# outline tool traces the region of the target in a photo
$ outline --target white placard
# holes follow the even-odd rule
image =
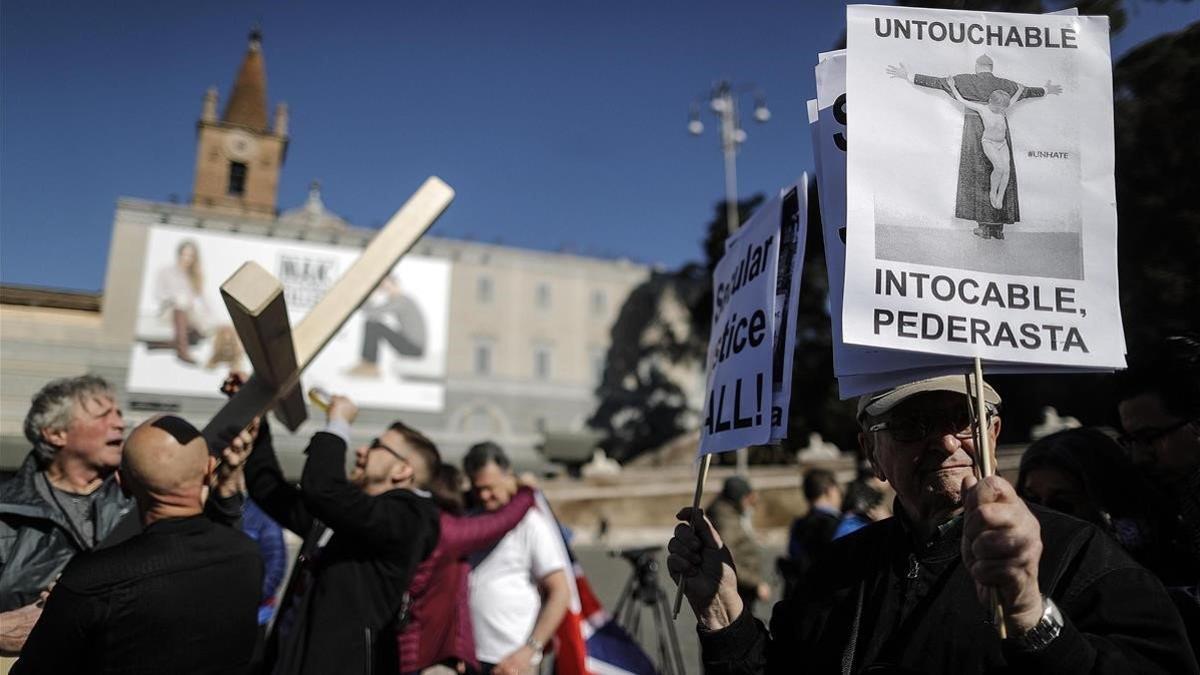
[[[249,362],[242,354],[218,287],[246,261],[255,261],[282,281],[291,325],[295,326],[361,253],[360,248],[166,226],[152,226],[148,232],[145,266],[127,384],[128,391],[220,398],[219,386],[231,367],[249,369]],[[350,396],[360,405],[386,409],[433,412],[443,410],[447,340],[450,269],[449,262],[408,254],[321,352],[305,372],[301,383]],[[189,363],[177,351],[177,310],[183,312]]]
[[[772,382],[775,330],[774,322],[782,197],[776,196],[759,209],[731,240],[714,271],[713,286],[714,291],[713,322],[708,350],[706,396],[700,442],[700,455],[721,452],[769,442],[771,435]]]
[[[854,104],[847,111],[855,132],[848,156],[848,241],[843,336],[847,343],[1012,362],[1105,368],[1124,368],[1124,342],[1117,294],[1115,193],[1113,183],[1111,67],[1107,18],[947,11],[874,6],[848,7],[847,91]]]

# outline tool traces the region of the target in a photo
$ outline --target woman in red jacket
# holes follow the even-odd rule
[[[407,621],[397,634],[400,674],[414,674],[434,665],[446,665],[461,673],[478,671],[468,603],[468,555],[492,547],[520,522],[535,501],[533,491],[523,486],[508,504],[497,511],[465,517],[462,493],[463,483],[461,474],[453,465],[442,464],[431,482],[430,489],[441,510],[439,519],[440,533],[436,548],[416,569],[408,591]]]

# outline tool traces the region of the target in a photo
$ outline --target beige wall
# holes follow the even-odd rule
[[[513,381],[540,381],[535,372],[535,349],[541,347],[550,351],[549,383],[591,388],[597,385],[591,356],[607,351],[612,325],[626,296],[649,275],[645,267],[622,261],[602,261],[567,255],[548,254],[457,242],[437,241],[430,246],[438,257],[457,254],[452,274],[448,375],[455,377],[475,377],[475,347],[482,340],[493,345],[492,376]],[[490,302],[479,295],[480,280],[487,280],[492,289]],[[549,289],[548,305],[539,304],[539,285]],[[602,308],[593,308],[593,295],[599,293],[604,299]]]

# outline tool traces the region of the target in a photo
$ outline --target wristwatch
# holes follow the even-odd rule
[[[1010,638],[1015,646],[1021,651],[1030,652],[1036,652],[1042,650],[1061,634],[1064,624],[1063,615],[1055,603],[1048,596],[1043,596],[1043,613],[1037,624],[1021,635]]]
[[[542,660],[543,656],[544,642],[537,640],[535,637],[531,636],[524,645],[528,647],[532,650],[533,654],[531,661],[531,665],[535,666],[539,665]]]

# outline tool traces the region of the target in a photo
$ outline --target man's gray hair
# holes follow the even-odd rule
[[[43,436],[43,430],[61,431],[66,429],[72,420],[75,404],[96,395],[113,396],[112,387],[105,379],[96,375],[89,374],[81,376],[53,380],[45,385],[32,399],[31,405],[24,421],[24,432],[27,439],[32,443],[35,456],[40,466],[44,468],[51,462],[58,448],[47,442]]]

